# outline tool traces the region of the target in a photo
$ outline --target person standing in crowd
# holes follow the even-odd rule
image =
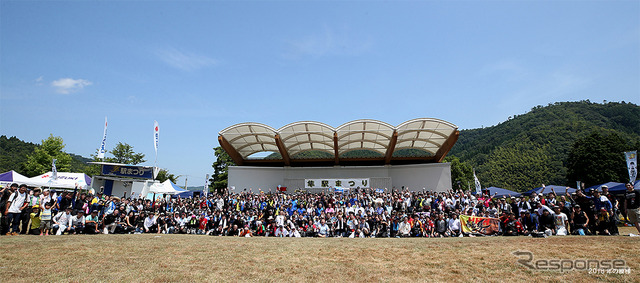
[[[22,214],[22,210],[26,208],[28,204],[26,191],[28,187],[24,184],[21,184],[19,189],[10,195],[7,201],[6,205],[6,209],[4,213],[8,215],[9,222],[11,226],[11,230],[6,235],[18,235],[19,231],[19,226]],[[11,185],[14,187],[14,184]]]
[[[50,201],[44,203],[44,207],[42,210],[40,218],[41,218],[40,229],[40,235],[44,235],[43,234],[48,236],[51,232],[52,226],[52,205]]]
[[[626,190],[624,196],[624,211],[626,211],[627,218],[629,222],[633,224],[636,228],[640,235],[640,224],[639,220],[640,216],[640,192],[634,189],[633,184],[627,182],[626,186]]]
[[[36,188],[30,192],[31,194],[27,196],[27,206],[22,210],[21,215],[21,219],[22,225],[20,234],[27,234],[28,231],[29,233],[30,228],[29,224],[31,212],[32,212],[32,207],[39,204],[40,199],[39,194],[40,196],[40,188]]]

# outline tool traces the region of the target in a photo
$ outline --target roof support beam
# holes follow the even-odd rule
[[[443,162],[442,161],[447,154],[452,148],[456,142],[459,136],[459,131],[457,130],[451,134],[437,152],[436,151],[435,157],[435,161],[439,163],[439,162]]]
[[[337,132],[334,132],[333,138],[334,148],[334,159],[335,165],[339,165],[339,159],[338,142],[338,137]]]
[[[288,153],[279,134],[276,134],[275,136],[276,144],[283,159],[285,164],[285,166],[290,166],[290,158]]]
[[[219,143],[223,149],[227,152],[232,159],[236,165],[240,166],[243,165],[244,161],[243,157],[239,154],[237,150],[222,136],[220,135],[218,138]]]
[[[385,164],[388,165],[390,164],[393,153],[394,152],[398,137],[397,131],[394,130],[388,147],[385,156]]]

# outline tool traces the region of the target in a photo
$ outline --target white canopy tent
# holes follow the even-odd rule
[[[146,193],[164,194],[168,194],[171,195],[183,192],[185,191],[181,189],[175,185],[169,180],[164,181],[166,182],[159,183],[155,183],[148,186],[148,190]],[[144,189],[143,191],[143,195],[145,195]]]
[[[91,183],[91,178],[87,175],[83,173],[57,172],[57,179],[53,180],[51,171],[46,173],[35,177],[30,178],[26,183],[31,186],[49,187],[56,188],[74,189],[76,186],[76,184],[83,189],[88,189],[88,187]]]
[[[12,183],[23,184],[28,184],[30,180],[29,178],[20,174],[15,171],[12,170],[7,172],[0,174],[0,186],[3,186],[2,187],[11,185]]]

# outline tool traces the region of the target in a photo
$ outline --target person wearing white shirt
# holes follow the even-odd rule
[[[157,228],[156,221],[157,219],[154,212],[150,212],[146,219],[145,217],[144,224],[143,224],[145,231],[143,232],[147,233],[150,233],[157,232]]]
[[[65,232],[71,230],[69,229],[72,225],[72,220],[71,211],[72,211],[71,207],[67,207],[65,211],[59,212],[55,217],[54,215],[53,221],[55,224],[53,225],[53,229],[57,228],[56,235],[61,235]]]
[[[275,221],[277,226],[284,226],[286,217],[285,219],[284,212],[282,211],[280,211],[280,214],[276,216]]]
[[[408,221],[407,217],[404,217],[404,219],[402,223],[401,222],[399,226],[398,233],[399,237],[408,237],[410,236],[411,226],[409,222]]]
[[[70,231],[73,231],[74,234],[80,232],[84,231],[85,222],[85,218],[83,210],[79,210],[76,215],[71,217],[71,222]]]

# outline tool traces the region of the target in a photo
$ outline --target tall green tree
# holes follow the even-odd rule
[[[218,191],[224,189],[228,187],[228,167],[235,165],[235,164],[231,158],[222,147],[215,147],[214,152],[216,159],[212,166],[214,168],[214,172],[210,181],[214,189]]]
[[[629,144],[616,133],[612,133],[605,135],[598,132],[594,132],[585,138],[578,139],[574,144],[569,153],[567,160],[567,177],[571,182],[582,181],[588,186],[595,185],[611,181],[620,182],[628,182],[628,172],[623,152],[630,150],[634,147]]]
[[[452,189],[460,189],[467,190],[470,186],[474,186],[473,174],[473,170],[470,164],[460,161],[460,158],[450,155],[445,158],[444,162],[449,162],[451,165],[451,173]]]
[[[25,168],[25,175],[30,176],[36,176],[51,171],[52,160],[56,158],[56,169],[61,172],[70,170],[71,164],[71,156],[65,152],[63,150],[65,146],[62,137],[54,137],[51,133],[48,139],[42,140],[42,144],[34,149],[33,153],[28,155],[24,168]]]
[[[104,158],[108,161],[117,163],[128,164],[134,165],[142,163],[146,161],[144,158],[145,154],[133,152],[133,146],[129,145],[126,143],[118,142],[118,144],[109,152],[114,156],[110,158]]]
[[[175,184],[177,181],[178,176],[175,175],[171,173],[166,169],[160,169],[156,178],[157,181],[163,182],[167,180],[169,180]]]

